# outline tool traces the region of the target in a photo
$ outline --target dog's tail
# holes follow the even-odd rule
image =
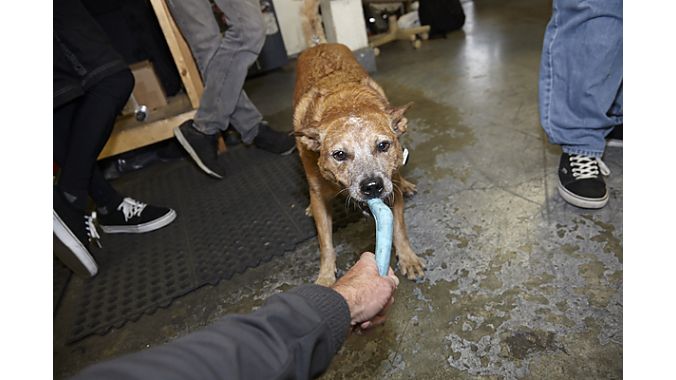
[[[312,47],[327,42],[319,13],[319,0],[304,0],[303,8],[301,12],[301,18],[303,31],[307,46]]]

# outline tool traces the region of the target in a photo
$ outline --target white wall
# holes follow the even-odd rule
[[[354,51],[368,46],[368,42],[361,0],[321,0],[321,6],[326,36],[329,42],[337,42],[345,44]],[[300,13],[304,0],[272,0],[277,16],[287,53],[290,57],[299,53],[306,47],[302,30]]]
[[[305,41],[302,30],[300,14],[303,2],[303,0],[272,0],[280,26],[282,36],[288,55],[291,56],[298,54],[306,47]]]
[[[321,6],[326,36],[329,42],[338,42],[347,45],[352,51],[357,50],[368,46],[368,41],[361,0],[321,0]]]

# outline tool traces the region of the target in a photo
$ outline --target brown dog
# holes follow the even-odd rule
[[[335,282],[335,252],[332,240],[332,219],[330,201],[342,193],[362,204],[369,198],[380,197],[392,207],[394,216],[394,246],[402,273],[410,279],[423,275],[423,265],[410,246],[404,219],[403,204],[405,196],[415,193],[415,185],[405,180],[397,171],[403,163],[403,151],[397,138],[406,132],[407,122],[404,113],[410,104],[402,107],[391,107],[381,87],[371,79],[346,46],[339,44],[320,44],[305,51],[298,57],[294,101],[294,126],[297,146],[307,177],[310,193],[310,211],[315,220],[320,246],[321,263],[317,284],[328,286]]]

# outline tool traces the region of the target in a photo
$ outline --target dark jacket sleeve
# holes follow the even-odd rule
[[[75,379],[262,379],[307,379],[316,377],[325,371],[334,355],[339,350],[347,336],[350,320],[348,305],[342,297],[332,289],[316,285],[304,285],[286,293],[274,295],[258,310],[249,314],[228,316],[207,327],[167,344],[91,366],[76,375]]]

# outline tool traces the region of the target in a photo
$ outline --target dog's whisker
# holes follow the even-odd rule
[[[395,182],[394,181],[392,182],[394,190],[399,192],[402,193],[403,193],[400,186]]]

